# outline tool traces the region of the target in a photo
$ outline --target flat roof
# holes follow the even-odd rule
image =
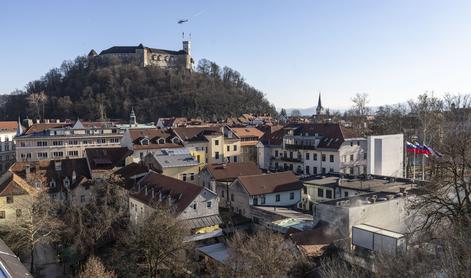
[[[366,224],[357,224],[359,225],[354,225],[353,224],[352,229],[355,228],[368,231],[371,232],[389,237],[398,239],[404,237],[404,235],[403,234],[392,231],[378,227]]]
[[[302,180],[305,185],[313,185],[334,187],[336,186],[347,189],[370,191],[374,192],[383,191],[399,192],[401,188],[410,189],[417,185],[410,180],[402,178],[398,178],[382,176],[370,176],[370,178],[361,177],[357,176],[350,176],[346,175],[342,177],[338,174],[335,174],[327,176],[320,176],[305,178]]]
[[[263,211],[275,214],[282,216],[286,218],[298,219],[302,219],[312,221],[313,219],[313,215],[311,214],[307,214],[300,211],[295,210],[288,208],[283,207],[263,206],[251,206],[252,208],[259,209]]]
[[[347,197],[331,200],[325,201],[318,203],[321,205],[329,205],[341,207],[355,207],[367,205],[373,205],[379,203],[388,201],[404,197],[405,195],[401,193],[393,192],[379,191],[381,192],[371,192],[363,194]],[[375,198],[375,201],[373,202],[372,198]]]
[[[229,256],[229,250],[227,246],[223,243],[215,243],[217,244],[213,244],[197,248],[197,250],[209,257],[219,262],[224,263],[225,263],[225,261]]]

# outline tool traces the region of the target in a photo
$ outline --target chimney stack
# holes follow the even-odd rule
[[[62,169],[61,165],[61,161],[54,161],[55,171],[60,172]]]

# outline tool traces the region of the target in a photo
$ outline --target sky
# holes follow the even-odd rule
[[[52,1],[0,0],[0,94],[23,88],[28,82],[39,78],[52,68],[60,66],[62,62],[86,54],[93,48],[98,52],[111,46],[143,44],[150,47],[177,50],[181,49],[182,33],[191,34],[193,59],[198,60],[204,58],[239,71],[249,84],[262,91],[277,108],[305,108],[315,106],[320,91],[325,108],[344,109],[351,106],[351,98],[358,93],[368,93],[371,106],[404,102],[428,91],[438,96],[447,93],[471,93],[471,1],[405,0],[383,1],[371,0],[279,1],[273,0],[199,1],[103,1]],[[178,19],[189,18],[189,23],[177,24]]]

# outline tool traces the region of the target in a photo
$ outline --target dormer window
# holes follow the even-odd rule
[[[67,176],[64,180],[64,186],[67,188],[69,188],[70,184],[70,181],[68,177]]]
[[[145,138],[141,140],[141,145],[149,145],[149,141],[151,141],[147,138]]]
[[[49,183],[49,185],[51,188],[55,188],[56,186],[56,182],[53,180],[52,179]]]
[[[172,142],[175,144],[179,144],[180,142],[179,138],[175,137],[173,139],[172,137]]]
[[[163,138],[159,138],[157,141],[158,144],[165,144],[165,139]]]

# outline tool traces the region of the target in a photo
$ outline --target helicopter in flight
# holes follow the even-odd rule
[[[182,24],[188,22],[188,19],[181,19],[177,21],[178,24]]]

